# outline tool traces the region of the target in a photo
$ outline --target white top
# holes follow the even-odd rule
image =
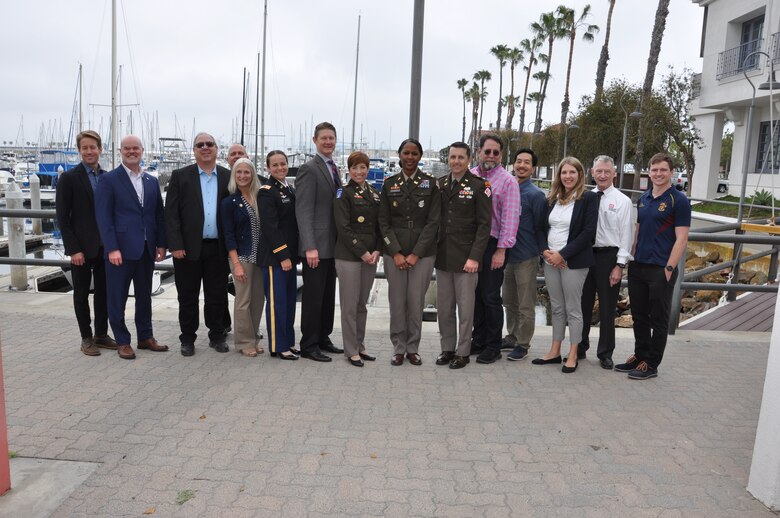
[[[556,203],[549,215],[548,221],[550,228],[548,234],[548,248],[552,251],[559,251],[566,246],[568,239],[571,219],[575,202],[573,200],[567,204],[563,205],[559,202]]]
[[[594,247],[618,247],[617,262],[623,264],[633,259],[630,253],[634,237],[634,228],[632,214],[632,200],[613,186],[609,186],[600,198],[597,229]],[[594,188],[593,192],[598,192],[598,188]]]
[[[126,172],[133,186],[138,198],[139,203],[143,206],[144,193],[143,178],[144,174],[143,171],[136,173],[131,170],[122,162],[122,165]]]

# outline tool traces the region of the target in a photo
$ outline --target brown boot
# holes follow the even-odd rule
[[[81,350],[85,355],[90,356],[97,356],[101,354],[99,348],[95,344],[92,337],[87,338],[83,338],[81,344]]]
[[[142,349],[147,349],[155,352],[159,352],[168,351],[168,346],[166,345],[159,344],[153,336],[149,338],[138,342],[137,346],[139,350]]]
[[[135,353],[130,345],[118,345],[118,354],[120,358],[125,359],[135,359],[136,357]]]
[[[97,347],[112,350],[116,350],[118,346],[114,339],[108,335],[98,335],[93,338],[94,342]]]

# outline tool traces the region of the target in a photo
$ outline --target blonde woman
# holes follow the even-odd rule
[[[550,351],[543,357],[532,360],[534,365],[562,364],[561,349],[567,322],[569,327],[570,351],[561,372],[574,373],[577,367],[577,348],[582,336],[583,317],[581,307],[582,290],[589,268],[594,262],[593,247],[598,220],[598,206],[600,198],[596,193],[585,189],[585,171],[580,161],[573,157],[566,157],[558,165],[547,201],[547,216],[544,221],[548,241],[541,244],[546,284],[550,298],[552,311],[553,337]]]
[[[261,241],[261,233],[258,212],[257,196],[260,185],[253,162],[245,157],[234,162],[228,187],[230,195],[222,200],[220,208],[222,227],[231,270],[235,283],[234,318],[235,323],[234,338],[234,347],[245,356],[254,357],[263,352],[258,342],[258,331],[261,320],[264,301],[262,273],[257,266]]]

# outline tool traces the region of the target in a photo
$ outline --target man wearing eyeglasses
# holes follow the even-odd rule
[[[199,326],[199,295],[202,282],[204,295],[204,320],[208,329],[209,345],[218,352],[228,352],[225,338],[227,302],[227,278],[228,270],[227,255],[220,226],[219,205],[228,194],[227,186],[231,175],[228,170],[216,164],[218,148],[214,138],[207,133],[198,133],[194,140],[193,147],[196,163],[173,171],[167,190],[165,211],[168,242],[173,258],[175,273],[175,283],[178,293],[181,352],[182,356],[192,356]]]
[[[478,152],[478,165],[471,169],[472,173],[484,179],[492,199],[492,219],[490,236],[482,261],[483,268],[479,273],[476,291],[471,354],[478,354],[477,363],[490,364],[501,358],[501,349],[504,320],[502,300],[500,291],[503,283],[506,250],[514,247],[520,216],[520,196],[516,181],[501,164],[503,142],[497,134],[487,133],[480,136]]]

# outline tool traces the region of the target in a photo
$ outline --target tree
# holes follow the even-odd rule
[[[479,98],[480,96],[479,109],[479,119],[478,130],[481,135],[482,129],[482,118],[483,112],[482,107],[485,100],[487,96],[487,92],[485,88],[485,82],[492,80],[492,75],[489,71],[485,70],[481,70],[476,72],[473,77],[474,80],[480,82],[479,91],[480,89]]]
[[[688,107],[692,98],[692,70],[684,69],[682,73],[677,73],[670,67],[669,73],[662,78],[661,94],[666,101],[669,109],[661,120],[664,129],[676,146],[684,162],[688,180],[687,192],[689,196],[693,182],[695,169],[695,158],[694,154],[695,148],[702,148],[703,142],[700,132],[694,123],[694,118],[689,112]]]
[[[522,51],[529,54],[528,64],[524,68],[527,72],[524,90],[521,100],[522,102],[520,114],[519,128],[518,133],[522,134],[525,130],[525,116],[526,112],[525,108],[528,97],[528,90],[533,67],[538,61],[542,60],[541,56],[547,55],[535,56],[544,41],[538,34],[531,39],[525,39],[521,41],[520,46]]]
[[[511,129],[515,111],[515,108],[517,104],[517,99],[514,94],[515,92],[515,69],[518,63],[520,63],[524,57],[523,51],[518,48],[513,48],[507,52],[507,59],[510,64],[510,77],[511,83],[509,99],[507,103],[508,107],[505,129]]]
[[[535,131],[536,133],[540,132],[542,123],[542,115],[547,86],[550,76],[550,67],[552,59],[553,44],[556,39],[560,39],[568,35],[568,31],[563,26],[563,19],[554,12],[548,12],[541,15],[539,21],[532,23],[531,27],[536,35],[547,40],[548,45],[547,60],[545,74],[540,90],[541,94],[536,108]]]
[[[462,129],[462,136],[461,140],[465,142],[466,117],[466,92],[465,88],[468,83],[467,79],[464,78],[457,80],[457,84],[458,88],[462,93],[463,112]]]
[[[566,118],[570,104],[569,95],[574,46],[578,29],[583,29],[582,38],[584,41],[593,42],[595,34],[599,31],[598,25],[590,25],[585,23],[585,19],[589,17],[591,8],[590,4],[586,4],[578,18],[575,10],[562,5],[557,8],[556,12],[561,21],[561,27],[567,31],[569,38],[569,51],[564,96],[561,106],[561,124],[566,124]]]
[[[725,172],[725,178],[729,178],[733,145],[734,135],[733,131],[728,130],[723,134],[722,142],[720,160],[720,168]]]
[[[611,31],[611,27],[613,11],[615,6],[616,0],[606,0],[611,4],[608,11],[604,45],[602,47],[597,69],[596,80],[595,101],[599,103],[603,92],[604,83],[609,56],[609,50],[608,50]]]
[[[469,140],[470,146],[474,147],[476,143],[475,139],[478,116],[481,96],[479,86],[475,81],[467,92],[466,90],[466,99],[472,104],[471,119],[471,128]]]
[[[510,49],[507,45],[502,44],[494,46],[490,49],[490,53],[499,61],[499,91],[497,107],[497,114],[496,131],[500,130],[502,114],[503,84],[503,68],[505,67]]]
[[[656,12],[654,25],[652,33],[649,56],[640,104],[640,111],[644,112],[645,103],[648,102],[652,94],[652,86],[660,52],[665,28],[666,19],[668,15],[670,0],[659,0]],[[644,134],[648,127],[648,119],[644,117],[640,119],[639,128],[639,134],[636,147],[635,170],[642,171],[644,148]],[[639,187],[640,174],[634,175],[633,189],[638,191]]]

